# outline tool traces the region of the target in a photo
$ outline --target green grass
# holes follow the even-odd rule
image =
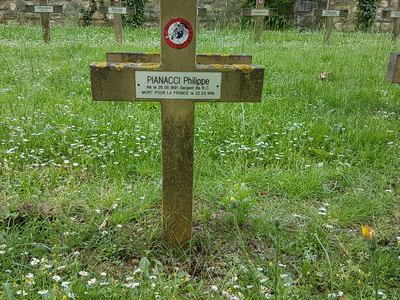
[[[333,33],[329,45],[322,44],[323,32],[265,31],[259,44],[254,45],[252,31],[198,31],[197,53],[245,53],[253,55],[253,63],[266,66],[262,103],[196,103],[195,146],[195,184],[193,237],[187,249],[166,249],[161,241],[161,136],[159,104],[142,102],[123,103],[91,101],[89,63],[105,61],[106,51],[159,52],[158,29],[124,30],[124,43],[116,46],[112,28],[52,27],[52,44],[43,44],[40,27],[0,26],[0,246],[0,295],[5,299],[21,298],[16,292],[25,290],[27,299],[62,299],[70,293],[77,299],[225,299],[233,295],[250,299],[265,299],[267,294],[280,299],[326,299],[329,293],[342,291],[347,299],[374,299],[370,259],[361,231],[361,224],[376,228],[378,244],[377,254],[378,286],[388,299],[400,299],[399,194],[400,171],[399,152],[399,85],[385,82],[389,54],[398,50],[399,42],[394,44],[387,34]],[[277,295],[274,290],[275,228],[273,218],[280,218],[280,260]],[[333,72],[324,82],[316,76],[326,71]],[[329,260],[332,267],[333,291],[328,291],[331,287]],[[83,271],[89,272],[88,276],[78,275]],[[61,282],[69,282],[66,289]],[[43,296],[37,292],[48,290]]]

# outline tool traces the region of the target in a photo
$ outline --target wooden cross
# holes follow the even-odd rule
[[[392,52],[390,56],[390,57],[387,74],[386,77],[386,81],[388,81],[392,83],[400,83],[400,52]]]
[[[90,64],[90,69],[93,101],[158,101],[161,105],[162,133],[162,161],[163,239],[166,246],[175,247],[190,240],[192,232],[192,217],[194,148],[194,114],[196,102],[261,102],[264,73],[264,67],[247,64],[249,56],[210,55],[196,56],[196,32],[197,26],[196,17],[197,11],[196,0],[178,0],[174,1],[160,0],[161,18],[160,54],[142,53],[131,54],[123,53],[111,54],[107,59],[111,62]],[[121,62],[123,56],[127,60],[136,62]],[[214,63],[221,60],[222,64]]]
[[[400,25],[400,1],[398,1],[395,10],[391,11],[387,10],[382,11],[382,18],[392,18],[393,20],[392,39],[393,42],[395,42],[399,33]]]
[[[114,0],[114,6],[106,7],[108,6],[100,6],[99,9],[100,13],[105,14],[114,14],[114,19],[115,39],[116,43],[121,44],[123,39],[122,36],[122,19],[121,14],[136,15],[136,11],[135,7],[131,6],[127,6],[121,7],[121,1],[119,0]]]
[[[45,42],[48,43],[51,41],[50,19],[50,13],[62,13],[63,9],[62,5],[55,5],[49,6],[48,4],[48,0],[40,0],[39,6],[31,5],[25,5],[25,8],[26,12],[33,13],[40,13],[41,15],[41,20],[43,36]]]
[[[348,13],[348,10],[335,10],[336,0],[328,0],[327,3],[327,9],[325,10],[317,9],[313,9],[313,16],[316,17],[325,17],[325,28],[324,39],[324,43],[328,43],[330,37],[332,32],[333,26],[333,17],[347,17]]]
[[[242,16],[253,16],[255,17],[255,21],[254,28],[255,28],[254,35],[254,39],[256,43],[259,41],[261,35],[262,29],[262,23],[265,16],[277,16],[278,14],[277,9],[264,9],[265,1],[263,0],[257,0],[256,3],[256,9],[246,8],[245,7],[242,11]]]

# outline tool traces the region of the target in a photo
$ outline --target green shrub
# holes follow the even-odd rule
[[[376,4],[377,0],[360,0],[357,6],[358,11],[356,18],[356,29],[363,32],[370,32],[376,16]]]
[[[136,14],[134,15],[124,15],[122,16],[123,26],[126,27],[138,27],[142,25],[144,21],[145,17],[144,16],[144,8],[146,1],[147,0],[126,0],[122,2],[122,5],[131,6],[135,6],[136,10]]]

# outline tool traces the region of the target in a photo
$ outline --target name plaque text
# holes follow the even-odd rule
[[[52,13],[53,11],[53,6],[34,6],[34,12],[39,13]]]
[[[340,10],[323,10],[322,12],[322,16],[325,17],[339,17],[340,15]]]
[[[108,14],[127,14],[127,10],[126,7],[108,7]]]
[[[159,99],[213,99],[220,99],[221,81],[221,73],[184,72],[164,72],[142,71],[135,71],[136,98]]]
[[[400,11],[392,11],[391,14],[391,18],[400,18]]]
[[[269,16],[270,14],[270,10],[268,9],[251,9],[251,16]]]

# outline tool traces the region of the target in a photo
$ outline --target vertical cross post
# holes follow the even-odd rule
[[[108,6],[100,6],[99,9],[100,13],[107,14],[113,14],[114,16],[114,24],[115,36],[115,40],[117,44],[121,44],[123,39],[122,34],[122,14],[135,15],[136,11],[135,7],[131,6],[121,7],[121,1],[119,0],[114,0],[114,6],[106,7]]]
[[[258,42],[260,38],[263,27],[263,25],[262,23],[264,18],[261,16],[256,16],[255,19],[255,27],[254,36],[255,42]],[[264,0],[257,0],[256,3],[256,9],[263,9],[264,7]]]
[[[50,19],[50,13],[62,13],[62,5],[57,5],[49,6],[48,4],[48,0],[40,0],[39,6],[29,5],[25,5],[25,10],[30,13],[40,13],[41,15],[41,22],[42,26],[43,38],[46,43],[49,43],[51,40]]]
[[[392,41],[395,42],[399,33],[400,29],[400,1],[397,1],[397,3],[394,10],[383,10],[382,13],[382,18],[392,18],[393,20],[392,37]]]
[[[386,77],[386,81],[388,81],[392,83],[400,83],[400,52],[392,52],[390,55],[388,69]]]
[[[148,53],[115,53],[107,54],[107,63],[91,63],[90,68],[93,101],[159,101],[161,105],[162,131],[163,217],[163,239],[165,244],[171,247],[176,247],[188,241],[192,234],[192,218],[194,147],[194,122],[195,102],[261,102],[264,72],[264,67],[249,64],[249,56],[209,55],[196,55],[196,17],[197,11],[196,0],[178,0],[172,1],[160,0],[161,15],[160,54]]]
[[[169,99],[161,102],[162,136],[163,206],[164,228],[164,242],[169,245],[174,244],[178,241],[188,241],[191,237],[192,231],[191,227],[192,219],[193,177],[194,118],[194,101],[183,99]],[[160,39],[161,43],[161,63],[166,71],[179,72],[195,72],[196,60],[197,0],[181,0],[174,4],[169,1],[160,1],[161,21]],[[179,38],[180,34],[188,34],[191,41],[186,47],[179,49],[172,47],[170,43]],[[180,29],[171,28],[174,24],[167,25],[178,16],[190,23],[185,25],[183,20],[176,20],[182,25],[193,28],[185,28],[183,33],[173,32]]]
[[[264,9],[265,1],[263,0],[256,0],[256,7],[255,9],[245,8],[242,10],[242,16],[253,16],[255,17],[254,24],[254,40],[256,44],[259,40],[262,32],[263,26],[263,20],[265,16],[277,16],[278,14],[277,9]]]
[[[333,17],[347,17],[348,13],[348,10],[335,10],[336,0],[328,0],[327,2],[327,6],[326,10],[317,9],[313,9],[313,16],[316,17],[325,17],[325,26],[324,39],[324,43],[328,43],[331,35],[334,23],[333,22]]]

